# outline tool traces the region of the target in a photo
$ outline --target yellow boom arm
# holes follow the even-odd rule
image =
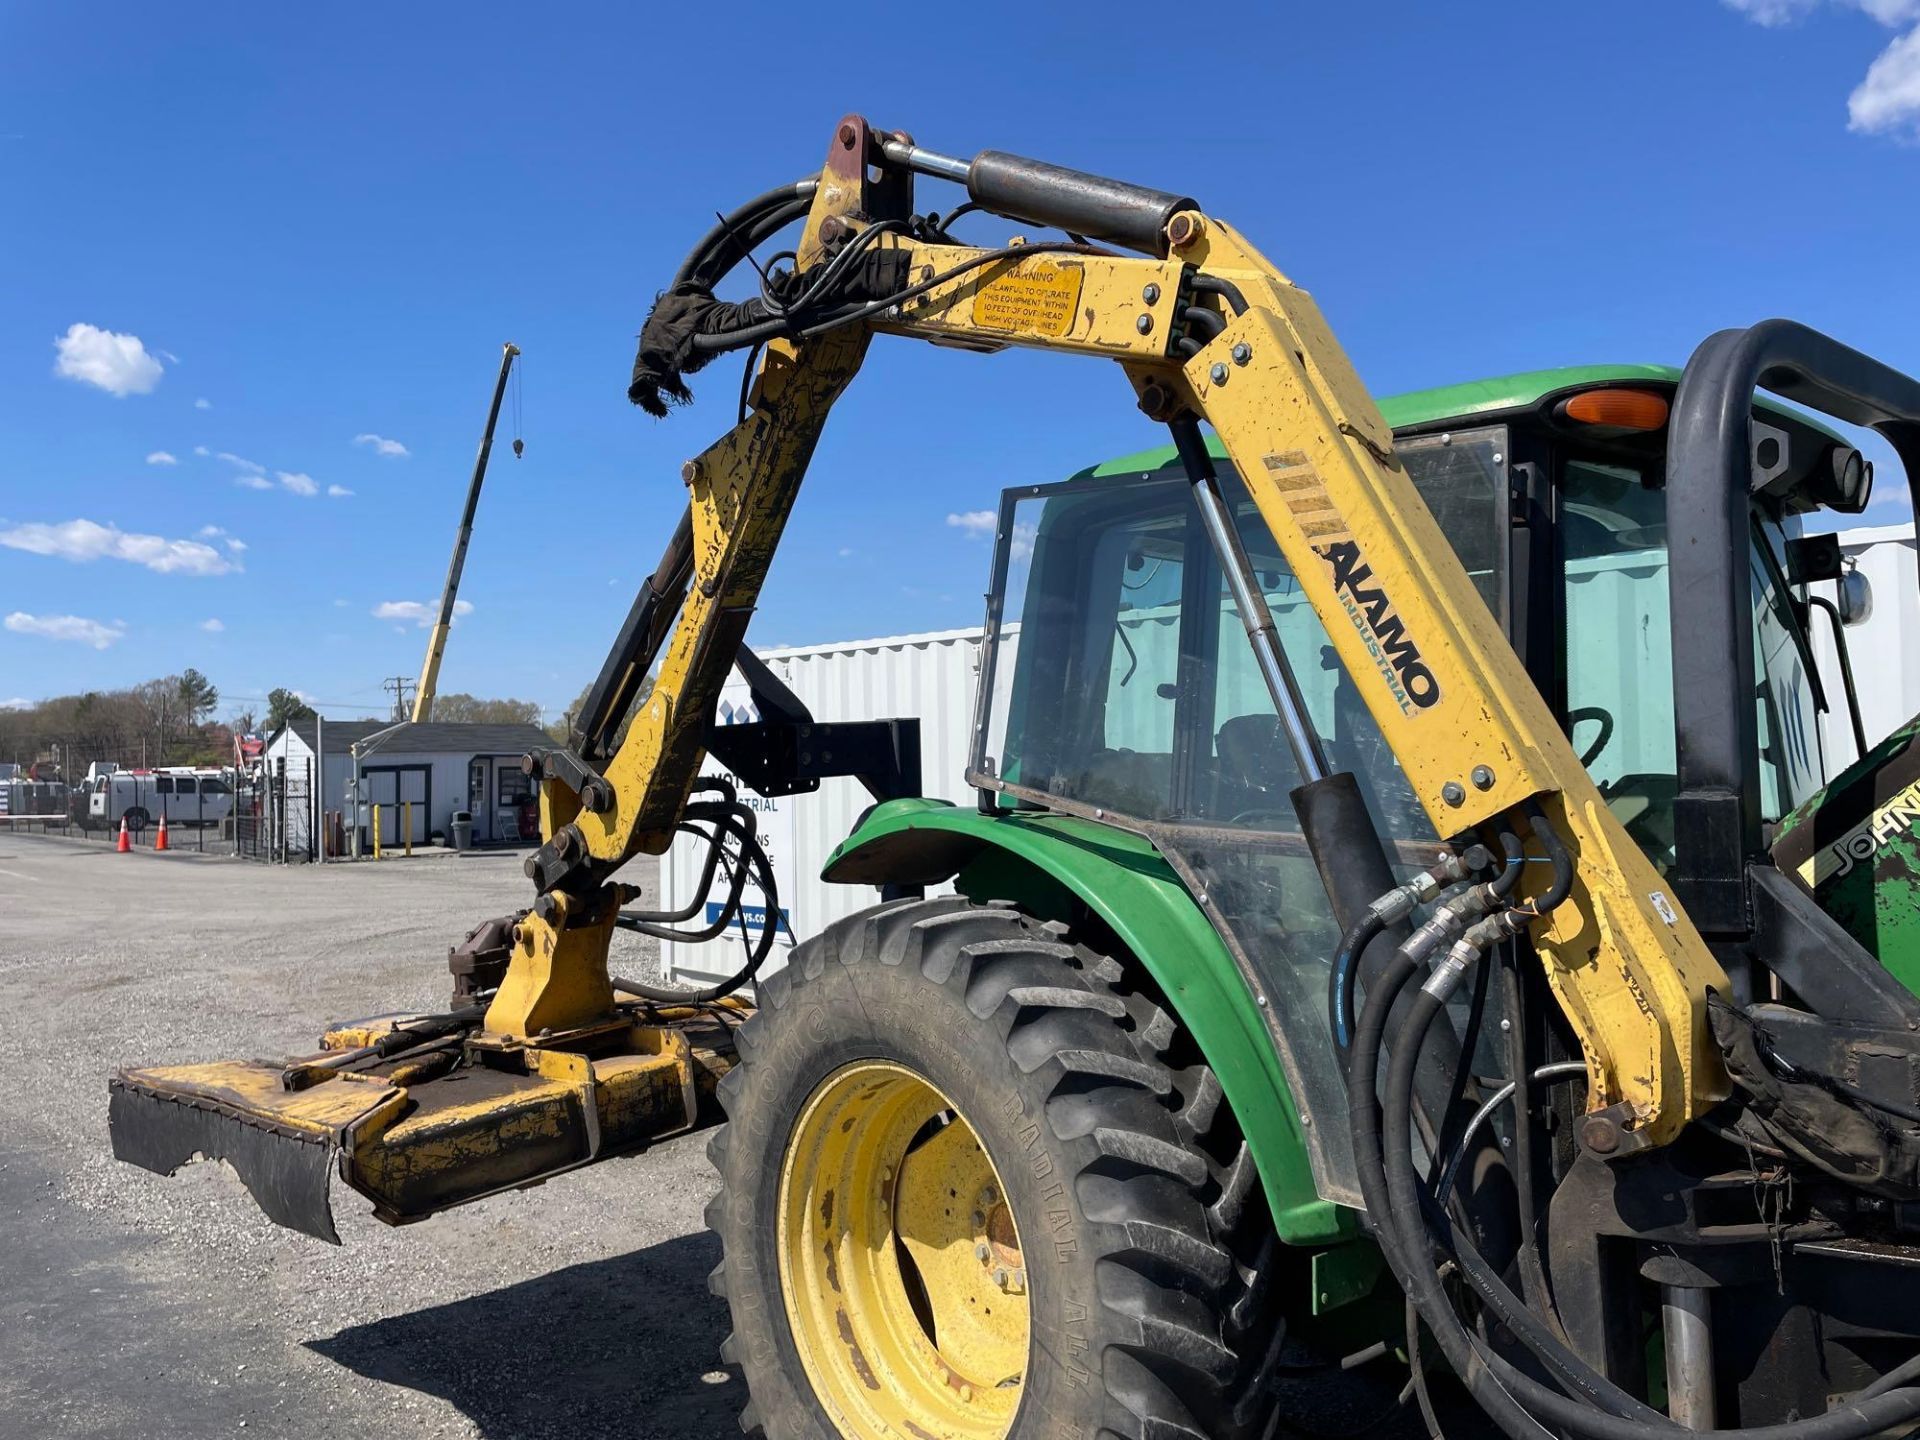
[[[1588,1060],[1591,1109],[1614,1106],[1641,1143],[1660,1144],[1727,1091],[1705,1027],[1705,992],[1727,984],[1720,968],[1655,871],[1607,808],[1393,453],[1392,434],[1311,300],[1223,221],[1183,207],[1165,227],[1165,259],[1114,255],[1081,245],[987,252],[885,232],[869,248],[903,257],[910,295],[810,338],[769,340],[741,423],[686,464],[692,540],[684,603],[660,658],[656,682],[605,772],[593,809],[561,778],[542,783],[546,843],[530,865],[546,896],[524,926],[485,1027],[510,1039],[592,1023],[609,1009],[606,907],[579,898],[633,854],[666,849],[697,772],[715,695],[728,674],[829,408],[858,369],[873,331],[989,350],[1015,345],[1118,361],[1151,417],[1199,416],[1214,428],[1439,834],[1459,834],[1536,801],[1575,861],[1569,898],[1536,924],[1533,938]],[[816,190],[798,254],[802,276],[868,223],[881,157],[922,153],[851,118],[841,124]],[[1218,331],[1187,356],[1168,344],[1185,306],[1212,310]]]

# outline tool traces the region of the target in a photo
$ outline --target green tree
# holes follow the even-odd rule
[[[201,672],[189,667],[180,676],[178,684],[180,700],[190,724],[198,725],[217,707],[219,696],[217,689]]]
[[[292,691],[284,688],[276,688],[269,691],[266,730],[269,735],[276,732],[292,721],[308,719],[315,715],[314,708]]]
[[[538,726],[541,718],[541,709],[537,702],[511,699],[485,700],[462,692],[436,695],[432,710],[432,719],[437,722],[491,723],[496,724],[520,723]]]
[[[589,683],[553,724],[547,727],[548,733],[560,744],[569,743],[571,728],[584,706],[593,684]],[[633,703],[617,728],[609,750],[617,750],[624,741],[635,715],[639,713],[653,688],[653,679],[650,675],[643,682]]]

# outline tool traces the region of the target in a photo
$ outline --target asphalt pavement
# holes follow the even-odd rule
[[[188,854],[122,856],[82,841],[0,834],[0,1351],[0,1437],[460,1437],[734,1437],[742,1392],[717,1362],[726,1314],[705,1286],[718,1252],[700,1217],[715,1181],[699,1134],[395,1230],[373,1219],[364,1200],[334,1185],[341,1248],[271,1226],[226,1165],[197,1163],[167,1180],[111,1159],[106,1123],[107,1077],[117,1066],[279,1056],[312,1049],[327,1022],[395,1010],[442,1008],[448,989],[445,949],[477,921],[527,902],[519,854],[445,855],[353,865],[280,867]],[[616,941],[616,969],[643,977],[653,966],[639,939]],[[626,871],[653,896],[651,861]]]

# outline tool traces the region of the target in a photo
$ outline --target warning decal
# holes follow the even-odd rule
[[[1059,337],[1069,334],[1074,325],[1084,278],[1082,267],[1060,265],[1044,257],[1020,261],[1009,269],[993,274],[974,294],[972,322],[981,328],[1006,333]]]

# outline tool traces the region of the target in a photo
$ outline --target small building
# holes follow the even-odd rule
[[[402,826],[410,819],[414,844],[451,835],[453,813],[464,810],[472,817],[474,844],[523,844],[521,813],[533,789],[520,767],[521,757],[531,749],[552,747],[552,738],[534,725],[451,722],[318,721],[311,717],[291,723],[269,740],[266,750],[269,771],[284,754],[290,774],[303,773],[318,744],[325,752],[320,782],[324,809],[344,812],[349,830],[358,826],[363,854],[371,850],[374,807],[378,806],[381,846],[398,846],[406,839]]]

